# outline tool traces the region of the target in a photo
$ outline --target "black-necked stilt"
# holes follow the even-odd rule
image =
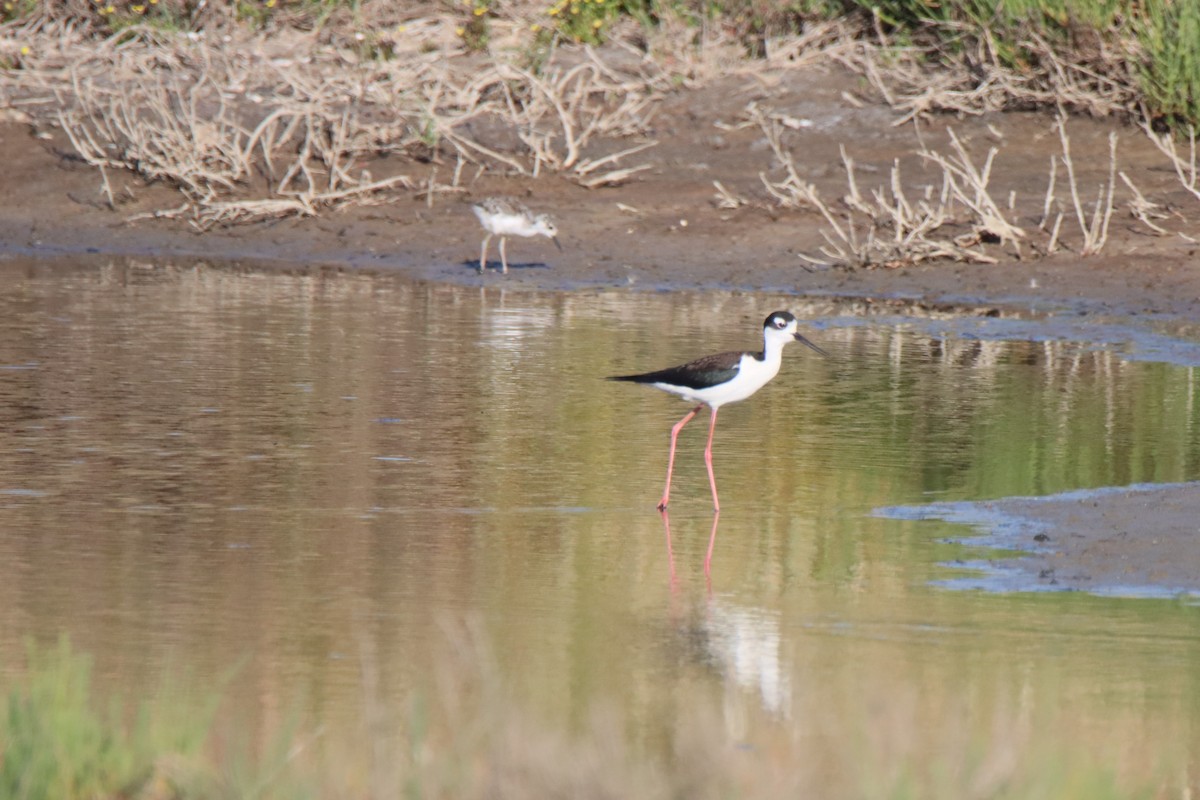
[[[783,348],[790,341],[800,341],[822,355],[829,354],[798,332],[798,320],[788,311],[776,311],[766,318],[763,328],[764,349],[758,352],[738,351],[710,355],[678,366],[648,373],[623,376],[610,376],[609,380],[629,381],[651,385],[698,404],[672,428],[666,486],[658,508],[665,509],[668,504],[677,438],[680,430],[707,404],[711,410],[710,427],[705,456],[715,510],[720,510],[712,464],[712,441],[719,406],[748,398],[777,375],[780,368]]]
[[[499,249],[503,274],[508,272],[505,247],[507,236],[530,237],[540,235],[550,237],[561,252],[562,247],[557,238],[557,226],[548,214],[536,214],[522,203],[512,198],[504,197],[489,197],[471,206],[486,233],[481,246],[480,273],[485,270],[488,245],[492,236],[500,236]]]

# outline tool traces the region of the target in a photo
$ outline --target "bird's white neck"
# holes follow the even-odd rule
[[[771,328],[766,328],[764,331],[764,362],[780,364],[784,347],[793,338],[792,334],[784,332]]]

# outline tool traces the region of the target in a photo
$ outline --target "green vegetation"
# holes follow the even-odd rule
[[[93,692],[90,659],[75,652],[64,638],[55,648],[43,649],[29,645],[29,674],[22,684],[8,690],[0,720],[0,796],[14,800],[64,800],[133,797],[156,786],[171,786],[171,791],[154,797],[199,797],[188,789],[195,775],[190,766],[207,736],[211,712],[196,714],[178,701],[153,706],[142,702],[132,713],[120,703],[110,703],[106,713],[99,712]]]
[[[623,16],[630,16],[645,25],[652,24],[653,4],[647,0],[557,0],[548,8],[547,15],[552,18],[553,24],[562,35],[575,42],[598,43],[604,39],[607,28],[617,19]]]
[[[29,16],[36,10],[36,0],[4,0],[0,5],[0,22],[5,22]]]
[[[1148,107],[1169,120],[1182,121],[1194,127],[1200,120],[1200,4],[1192,2],[1146,2],[1142,16],[1136,18],[1139,43],[1145,52],[1145,57],[1139,64],[1139,77]]]
[[[74,649],[64,636],[53,648],[29,644],[24,677],[0,683],[0,796],[7,800],[230,800],[237,798],[304,800],[317,795],[296,781],[287,767],[298,745],[287,729],[265,748],[226,732],[219,764],[212,758],[213,722],[221,692],[209,691],[197,699],[168,680],[133,703],[105,695],[92,682],[92,659]]]
[[[1002,65],[1021,74],[1042,67],[1053,69],[1056,62],[1080,64],[1095,71],[1100,81],[1119,86],[1126,82],[1126,62],[1133,66],[1139,94],[1150,117],[1169,123],[1196,124],[1200,119],[1200,4],[1167,0],[957,0],[943,3],[926,0],[845,0],[871,13],[901,40],[931,43],[943,60],[956,59],[969,52],[987,52]]]

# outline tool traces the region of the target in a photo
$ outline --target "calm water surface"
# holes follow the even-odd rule
[[[794,299],[728,294],[533,293],[412,284],[370,276],[296,276],[125,264],[79,271],[8,264],[0,288],[0,668],[19,669],[26,637],[50,640],[63,631],[95,659],[101,680],[134,693],[174,668],[215,681],[240,664],[227,689],[264,742],[293,715],[351,770],[369,767],[358,743],[382,710],[402,717],[414,691],[432,686],[470,638],[523,706],[548,724],[577,729],[598,706],[618,710],[629,747],[653,759],[677,756],[681,731],[696,708],[713,708],[714,725],[753,754],[790,740],[829,772],[865,753],[934,753],[971,736],[1025,738],[1046,727],[1129,773],[1151,775],[1165,749],[1200,754],[1200,611],[1179,601],[945,591],[934,584],[981,552],[945,541],[963,532],[951,525],[870,517],[881,506],[1200,478],[1194,368],[1125,358],[1122,344],[1094,345],[1028,327],[1028,338],[987,339],[987,325],[813,312]],[[670,428],[688,407],[650,388],[604,382],[602,376],[661,367],[710,351],[756,345],[762,317],[785,306],[804,316],[807,333],[834,357],[790,347],[780,377],[750,401],[723,409],[714,464],[722,503],[709,579],[702,568],[713,524],[703,458],[704,416],[682,433],[669,522],[656,513]]]

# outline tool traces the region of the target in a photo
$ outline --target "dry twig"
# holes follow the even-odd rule
[[[749,110],[750,119],[761,128],[784,176],[776,181],[759,174],[765,189],[784,208],[813,208],[822,215],[830,228],[821,232],[827,243],[820,252],[832,262],[861,266],[894,266],[944,258],[994,264],[997,259],[974,247],[991,238],[1018,248],[1026,233],[1006,219],[987,189],[995,151],[993,147],[982,167],[977,167],[952,130],[950,134],[954,153],[950,157],[924,149],[920,154],[941,168],[941,189],[927,187],[920,199],[913,199],[904,185],[899,161],[892,164],[889,182],[866,195],[859,189],[854,159],[841,147],[841,156],[849,190],[842,201],[846,210],[838,215],[821,198],[816,188],[799,176],[793,157],[781,140],[785,124],[778,118],[753,105]],[[958,215],[960,206],[970,220],[970,233],[954,236],[948,232],[963,225]],[[807,260],[817,264],[820,260],[805,256]]]
[[[1159,204],[1149,201],[1123,170],[1118,175],[1133,194],[1133,199],[1128,202],[1131,215],[1160,235],[1168,235],[1169,231],[1156,224],[1152,219],[1164,219],[1168,217],[1167,213]]]
[[[1174,136],[1170,133],[1156,133],[1148,123],[1142,123],[1142,130],[1160,152],[1167,156],[1182,186],[1196,198],[1200,200],[1200,173],[1197,166],[1197,151],[1196,130],[1190,126],[1188,130],[1188,152],[1186,157],[1179,153]]]
[[[1065,119],[1060,117],[1056,126],[1058,131],[1062,150],[1061,160],[1067,172],[1073,209],[1083,238],[1080,254],[1084,256],[1100,252],[1107,242],[1109,223],[1112,215],[1115,184],[1117,136],[1113,132],[1109,137],[1110,162],[1107,181],[1098,188],[1097,199],[1093,205],[1091,216],[1089,220],[1080,197],[1073,161],[1070,154],[1070,141],[1066,132]]]

